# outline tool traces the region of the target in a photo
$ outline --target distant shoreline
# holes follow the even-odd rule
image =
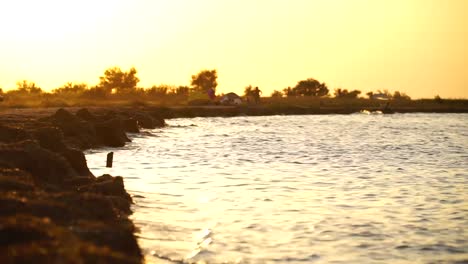
[[[161,112],[163,118],[215,117],[246,116],[257,116],[280,115],[321,115],[340,114],[344,115],[349,114],[359,113],[364,110],[371,112],[375,112],[379,111],[384,114],[403,113],[468,113],[468,105],[464,107],[442,107],[438,108],[410,107],[396,107],[385,110],[379,107],[358,108],[356,107],[322,107],[318,108],[310,107],[286,106],[259,106],[247,107],[225,106],[195,106],[152,108],[157,109]]]
[[[156,113],[158,117],[166,119],[175,118],[208,117],[260,116],[277,115],[317,115],[340,114],[344,115],[349,114],[359,113],[364,110],[371,112],[381,111],[383,114],[404,113],[468,113],[468,100],[457,100],[457,104],[448,103],[433,105],[435,104],[405,105],[391,104],[387,110],[380,106],[348,105],[308,105],[270,104],[248,105],[235,106],[225,105],[195,105],[189,106],[185,105],[175,106],[130,105],[121,103],[114,105],[74,107],[62,107],[73,112],[85,107],[91,111],[105,111],[109,110],[118,111],[140,111]],[[0,108],[0,113],[3,121],[10,119],[21,122],[31,118],[41,118],[52,114],[61,107],[23,107],[19,108],[10,107],[6,108]]]

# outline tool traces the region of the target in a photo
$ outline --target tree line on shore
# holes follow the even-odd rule
[[[112,67],[105,70],[103,76],[99,77],[99,83],[94,86],[90,86],[84,83],[75,83],[69,82],[58,88],[54,89],[50,92],[46,92],[35,83],[24,80],[17,83],[16,89],[4,91],[0,88],[0,96],[5,99],[19,97],[31,97],[38,96],[53,97],[101,99],[110,97],[119,98],[128,98],[129,96],[133,98],[166,98],[171,97],[181,99],[189,100],[192,95],[199,94],[206,94],[207,90],[215,91],[218,85],[217,80],[217,73],[216,69],[210,70],[202,70],[198,73],[191,76],[190,86],[181,86],[161,84],[162,85],[154,85],[148,88],[142,88],[138,86],[140,80],[137,76],[137,70],[133,67],[125,71],[118,67]],[[327,84],[312,78],[309,78],[304,80],[300,80],[295,86],[273,91],[270,97],[332,97]],[[379,96],[389,99],[397,99],[410,100],[411,98],[404,93],[397,91],[391,93],[387,90],[378,90],[375,92],[370,92],[366,93],[369,99],[373,99]],[[351,90],[338,88],[333,91],[333,98],[359,98],[362,92],[359,90]],[[244,97],[252,95],[253,89],[251,85],[244,88]]]

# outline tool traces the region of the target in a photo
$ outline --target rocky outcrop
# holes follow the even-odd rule
[[[107,175],[95,177],[87,166],[85,156],[80,149],[101,146],[123,146],[129,139],[125,132],[138,132],[140,127],[157,127],[159,123],[152,116],[131,112],[119,113],[93,114],[84,108],[73,114],[61,108],[54,114],[29,123],[21,122],[9,122],[10,126],[0,124],[0,263],[141,263],[143,258],[134,235],[135,229],[128,217],[131,212],[132,199],[125,189],[123,177]]]
[[[135,118],[140,126],[143,128],[149,129],[153,129],[157,127],[157,125],[154,119],[149,114],[143,113],[139,113],[135,115]]]
[[[58,165],[49,159],[38,160],[33,152],[39,149],[44,151],[37,142],[19,142],[14,144],[2,145],[0,153],[0,224],[0,263],[141,263],[142,255],[134,235],[135,229],[129,219],[131,199],[124,187],[122,178],[108,175],[96,178],[82,177],[67,173],[73,168],[65,166],[67,160],[63,159]],[[61,173],[57,173],[60,169],[65,169]],[[45,166],[38,166],[41,162]],[[49,150],[49,155],[54,153]],[[21,152],[21,156],[15,153]]]
[[[130,142],[130,140],[125,133],[125,132],[121,118],[114,118],[107,121],[99,122],[94,124],[95,129],[98,142],[106,146],[116,147],[120,147],[124,146],[126,142]]]
[[[18,168],[31,174],[37,184],[42,185],[46,184],[58,185],[62,184],[64,179],[75,177],[79,175],[72,168],[68,162],[63,156],[40,147],[37,141],[29,140],[13,143],[0,145],[0,158],[5,168]]]
[[[90,121],[95,121],[96,119],[96,117],[92,114],[90,113],[88,109],[84,108],[83,108],[79,110],[75,113],[75,115],[83,120]]]
[[[124,120],[123,118],[123,123],[124,129],[126,132],[133,133],[139,133],[140,131],[138,123],[136,119],[132,118],[125,118]]]
[[[18,141],[23,140],[30,139],[30,135],[23,129],[16,128],[7,126],[0,124],[0,142],[9,143]]]
[[[78,149],[69,148],[65,145],[64,138],[62,132],[58,128],[54,127],[44,127],[36,130],[32,132],[35,139],[38,140],[41,147],[54,152],[61,154],[69,163],[77,175],[83,176],[87,176],[92,177],[92,174],[87,166],[85,157],[82,151],[76,150]]]
[[[98,144],[95,130],[93,126],[90,122],[83,120],[67,111],[63,109],[59,109],[55,114],[49,117],[43,118],[42,121],[48,122],[52,125],[59,128],[62,132],[65,137],[68,144],[75,147],[82,148],[88,148],[97,146]]]

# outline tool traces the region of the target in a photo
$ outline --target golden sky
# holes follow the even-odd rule
[[[14,88],[16,82],[25,79],[36,83],[45,90],[56,88],[67,82],[84,82],[95,85],[106,68],[118,66],[125,70],[133,66],[137,68],[142,87],[160,84],[188,85],[192,75],[203,69],[218,69],[218,92],[242,92],[246,85],[259,86],[265,95],[295,84],[301,79],[314,78],[327,83],[330,89],[341,88],[368,91],[380,89],[397,90],[405,92],[414,98],[432,98],[437,94],[443,97],[468,98],[468,0],[86,0],[74,1],[52,0],[0,0],[0,87],[7,89]]]

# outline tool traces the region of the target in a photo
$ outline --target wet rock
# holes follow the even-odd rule
[[[124,120],[123,118],[123,122],[124,130],[127,132],[134,133],[138,133],[140,132],[137,120],[133,118],[125,118]]]
[[[143,128],[149,129],[153,129],[157,127],[155,121],[149,114],[143,113],[136,113],[134,117],[138,122],[139,126],[140,126]]]
[[[124,146],[126,142],[130,142],[130,139],[126,136],[122,122],[121,118],[115,118],[107,121],[101,122],[95,124],[95,129],[98,142],[103,145],[113,147],[120,147]]]
[[[153,122],[155,125],[155,126],[159,128],[162,127],[166,126],[165,120],[163,118],[159,117],[153,117]]]
[[[123,178],[119,176],[113,177],[109,175],[104,175],[97,178],[95,183],[84,187],[80,188],[80,191],[102,194],[103,195],[115,196],[120,197],[128,201],[132,201],[131,197],[125,190],[124,185]]]
[[[61,152],[61,153],[66,159],[72,167],[76,173],[77,175],[81,176],[94,177],[94,176],[89,169],[87,165],[86,159],[84,154],[82,151],[74,149],[68,149],[68,148]]]
[[[72,190],[78,189],[81,187],[92,184],[95,182],[95,178],[91,177],[83,176],[78,176],[80,177],[76,177],[64,180],[64,187],[66,187],[69,189],[74,189]]]
[[[60,193],[52,195],[52,200],[61,201],[59,202],[63,204],[73,209],[73,210],[69,212],[68,219],[71,221],[81,220],[82,221],[102,221],[104,222],[115,221],[121,217],[121,212],[115,208],[113,206],[111,199],[103,195],[94,193],[66,192],[68,193]],[[63,215],[56,218],[60,220],[63,216]],[[60,221],[66,220],[65,218]],[[123,216],[126,214],[122,214],[122,218]]]
[[[82,226],[78,233],[79,237],[86,241],[91,242],[99,246],[106,246],[118,252],[126,252],[130,255],[137,256],[142,253],[139,248],[133,235],[134,229],[133,225],[127,222],[117,222],[113,224],[94,224],[82,225]]]

